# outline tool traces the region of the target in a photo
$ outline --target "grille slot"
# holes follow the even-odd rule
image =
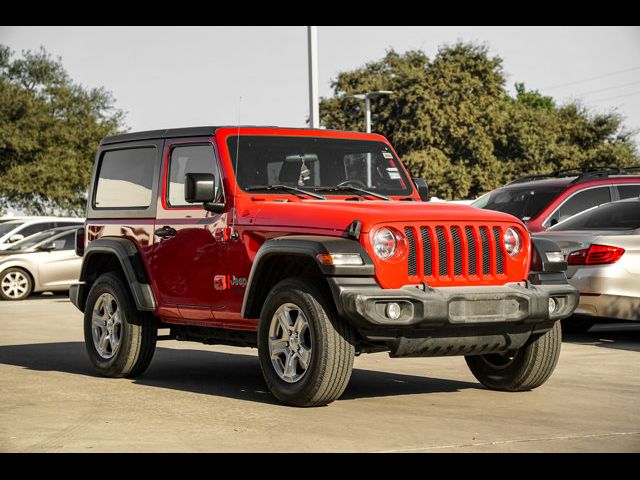
[[[502,248],[501,232],[499,227],[493,227],[493,231],[496,250],[496,270],[498,274],[504,273],[504,256]]]
[[[489,245],[488,232],[486,227],[480,227],[480,234],[482,246],[482,273],[487,276],[490,272],[490,252]]]
[[[448,260],[446,239],[443,227],[436,227],[436,234],[438,247],[439,269],[439,276],[447,276],[447,260]]]
[[[456,227],[451,228],[451,232],[453,243],[454,267],[454,275],[458,276],[462,274],[462,248],[459,230]]]
[[[424,227],[420,227],[420,231],[422,242],[423,262],[424,276],[433,276],[432,260],[432,256],[431,235],[428,228]]]
[[[477,271],[476,245],[472,227],[466,226],[465,231],[467,241],[468,255],[468,271],[469,275],[476,275]]]
[[[408,259],[408,275],[413,276],[417,275],[416,247],[415,237],[413,231],[413,229],[409,227],[405,227],[404,232],[407,238],[409,246]]]

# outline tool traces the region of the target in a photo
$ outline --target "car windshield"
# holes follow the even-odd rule
[[[511,187],[498,189],[483,196],[471,204],[474,207],[507,213],[517,217],[524,221],[529,220],[537,216],[557,195],[563,191],[563,187],[560,186],[556,187],[535,187],[517,188]]]
[[[10,221],[8,222],[0,223],[0,237],[5,235],[8,233],[24,224],[24,222],[20,222]]]
[[[579,214],[560,223],[549,229],[553,231],[580,230],[634,230],[640,228],[640,201],[631,201],[627,202],[616,202],[603,205],[586,211]]]
[[[227,141],[238,184],[243,190],[279,193],[290,191],[284,188],[260,188],[277,185],[296,188],[307,191],[338,195],[353,194],[367,196],[367,192],[384,196],[391,195],[403,196],[412,194],[413,190],[410,182],[397,159],[388,145],[382,142],[310,137],[252,136],[241,136],[238,146],[238,136],[231,136]]]
[[[41,232],[32,235],[22,240],[13,243],[9,248],[5,249],[9,251],[14,251],[27,249],[57,234],[62,232],[59,230],[49,230]]]

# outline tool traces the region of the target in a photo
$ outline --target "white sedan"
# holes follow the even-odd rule
[[[585,331],[590,328],[598,317],[610,319],[640,321],[640,197],[609,203],[596,207],[563,221],[545,232],[535,235],[555,241],[561,248],[568,263],[567,276],[571,285],[580,290],[580,302],[574,317],[563,323],[567,330]]]
[[[33,292],[68,290],[70,284],[76,282],[79,276],[82,258],[75,254],[75,238],[77,227],[61,227],[36,234],[14,244],[7,249],[0,252],[0,299],[7,300],[22,300],[26,298]]]

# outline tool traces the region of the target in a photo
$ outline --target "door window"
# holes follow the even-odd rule
[[[612,201],[611,198],[609,187],[606,187],[602,187],[587,189],[577,193],[564,202],[560,208],[553,214],[551,221],[551,226],[587,209]]]
[[[175,207],[185,207],[194,206],[185,201],[184,181],[186,173],[203,173],[214,174],[215,180],[216,190],[219,184],[219,172],[215,160],[214,151],[212,145],[208,144],[206,145],[197,145],[179,146],[172,149],[170,159],[167,190],[168,189],[167,201],[170,206]]]

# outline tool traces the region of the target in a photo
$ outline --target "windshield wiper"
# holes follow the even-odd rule
[[[387,201],[391,201],[391,199],[387,196],[364,189],[357,187],[349,185],[340,185],[342,186],[326,187],[321,187],[316,189],[318,190],[330,192],[335,191],[349,191],[363,195],[371,196]]]
[[[293,194],[297,193],[300,194],[304,194],[320,200],[327,200],[326,197],[320,194],[299,188],[286,185],[274,184],[276,185],[263,185],[251,186],[243,189],[246,191],[257,191],[261,190],[272,191],[285,191]]]

